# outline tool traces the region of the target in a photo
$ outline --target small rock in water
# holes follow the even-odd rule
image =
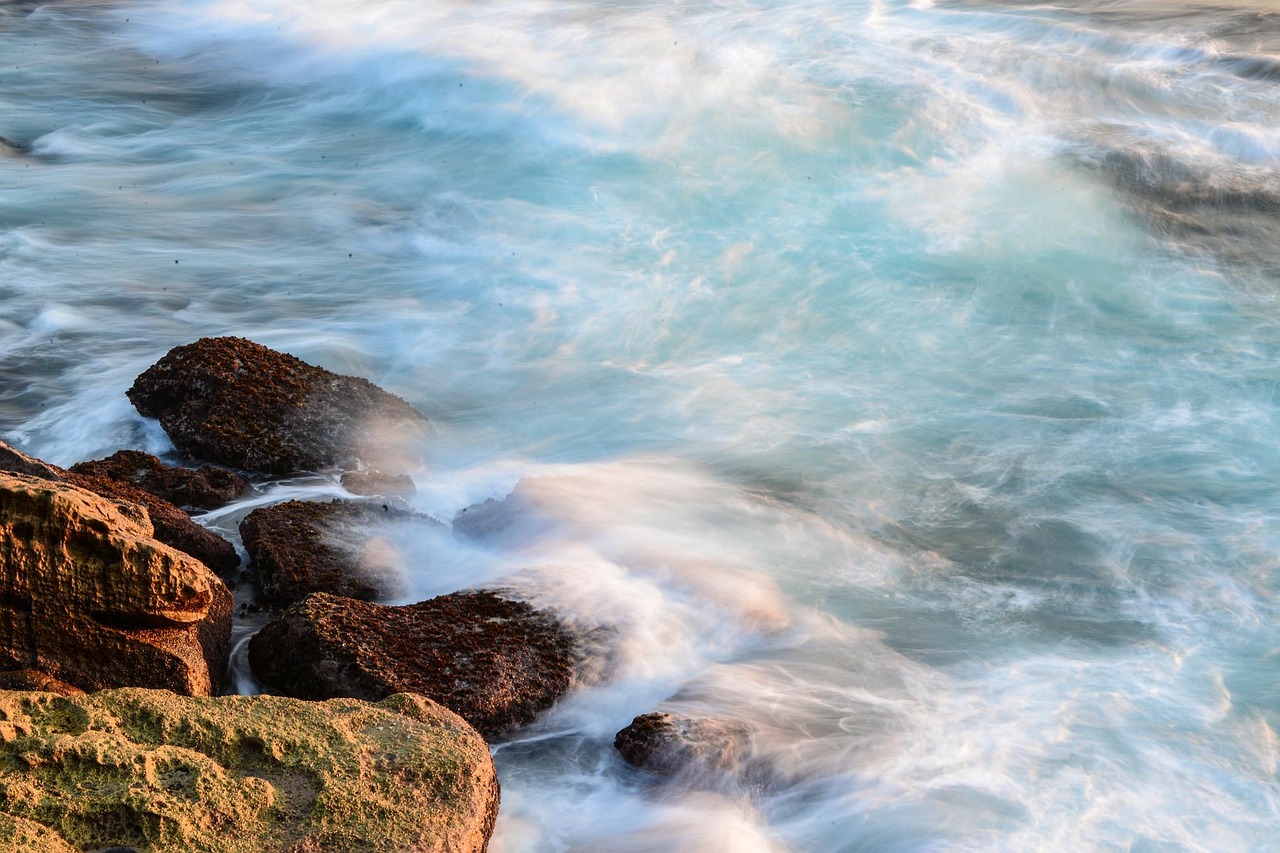
[[[389,532],[388,524],[409,523],[440,526],[433,518],[381,504],[336,500],[329,502],[291,501],[254,510],[241,522],[240,533],[265,600],[280,605],[293,604],[313,592],[328,592],[356,599],[369,600],[392,597],[402,591],[402,572],[395,562],[395,548],[380,534]]]
[[[156,417],[177,447],[189,454],[244,470],[272,474],[334,469],[357,470],[365,466],[394,470],[407,468],[413,456],[412,445],[424,435],[429,421],[406,402],[361,378],[339,375],[240,337],[204,338],[188,345],[176,347],[136,379],[127,396],[142,415]]]
[[[723,773],[737,770],[742,764],[750,738],[750,729],[742,723],[717,719],[684,717],[667,713],[653,712],[636,717],[631,724],[617,733],[614,742],[615,748],[628,763],[662,776],[671,776],[701,772]]]
[[[570,688],[578,652],[575,638],[553,615],[486,590],[453,593],[408,606],[385,606],[321,593],[310,596],[262,629],[250,642],[248,658],[261,681],[288,695],[306,699],[324,699],[339,696],[375,699],[398,692],[420,692],[456,712],[489,738],[530,722]]]
[[[375,470],[364,470],[364,471],[344,473],[340,479],[341,485],[351,493],[364,496],[407,497],[414,495],[417,491],[411,476],[402,474],[390,474]]]

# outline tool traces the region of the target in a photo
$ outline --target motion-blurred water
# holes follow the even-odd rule
[[[509,585],[609,639],[579,689],[518,740],[496,745],[504,801],[494,851],[1263,850],[1278,844],[1280,444],[1280,5],[1271,2],[766,0],[692,1],[243,0],[99,3],[0,1],[0,208],[0,437],[62,465],[132,446],[171,454],[165,435],[130,409],[123,390],[169,347],[209,334],[238,334],[380,384],[422,408],[437,423],[416,505],[446,521],[476,501],[507,498],[517,524],[473,538],[442,531],[399,542],[413,600],[485,582]],[[753,734],[743,772],[665,784],[622,763],[610,740],[634,715],[659,708],[738,721]],[[338,492],[323,475],[269,493],[265,499]],[[229,533],[247,505],[206,519]]]

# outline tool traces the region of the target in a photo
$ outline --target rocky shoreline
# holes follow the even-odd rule
[[[527,725],[570,690],[585,653],[581,638],[561,619],[502,590],[465,589],[402,607],[381,603],[400,594],[397,569],[376,546],[385,525],[442,525],[403,506],[421,462],[413,454],[431,423],[411,406],[363,379],[335,374],[242,338],[226,337],[176,347],[140,376],[127,394],[142,415],[157,418],[174,443],[199,468],[180,468],[132,449],[62,469],[0,442],[0,845],[10,850],[484,851],[497,818],[498,783],[486,742]],[[257,508],[239,526],[249,563],[245,572],[235,546],[190,518],[248,496],[272,478],[307,471],[336,475],[361,500],[293,501]],[[662,775],[675,775],[681,761],[704,762],[698,732],[722,741],[725,729],[682,723],[678,748],[671,748],[671,725],[632,725],[617,741],[624,759]],[[232,587],[247,584],[253,605],[270,619],[248,645],[255,677],[276,695],[226,696],[233,613]]]

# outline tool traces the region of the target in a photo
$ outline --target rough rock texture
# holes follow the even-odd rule
[[[0,692],[0,850],[60,853],[124,846],[156,853],[294,853],[353,851],[483,853],[498,808],[498,785],[486,743],[457,716],[420,696],[396,695],[376,705],[349,699],[314,704],[275,696],[191,698],[160,691],[124,689],[67,699],[46,693]]]
[[[353,470],[366,466],[394,470],[402,468],[404,442],[420,434],[428,422],[415,408],[363,379],[336,374],[242,338],[205,338],[174,349],[137,378],[127,395],[141,414],[157,418],[176,446],[188,453],[237,468],[271,474],[338,468]]]
[[[232,471],[207,464],[195,470],[167,465],[155,456],[134,450],[122,450],[105,459],[79,463],[71,467],[71,472],[96,477],[103,477],[133,485],[183,509],[216,509],[250,493],[252,487],[247,479]]]
[[[375,470],[344,473],[340,479],[341,485],[353,494],[369,496],[396,497],[407,497],[417,493],[413,478],[404,474],[390,474]]]
[[[92,476],[70,471],[65,475],[68,482],[108,498],[127,501],[143,506],[147,511],[157,540],[198,559],[216,572],[227,573],[237,569],[240,557],[231,543],[195,522],[181,509],[145,490],[126,482],[102,476]]]
[[[156,539],[200,560],[216,571],[229,572],[239,565],[239,557],[231,543],[196,523],[184,512],[163,498],[132,483],[104,475],[77,471],[81,466],[68,471],[26,455],[0,441],[0,471],[30,475],[53,482],[70,483],[108,498],[140,504],[147,509]]]
[[[750,735],[749,729],[742,723],[709,718],[694,718],[657,712],[637,716],[631,724],[617,733],[613,745],[627,762],[659,775],[668,776],[701,771],[722,772],[736,770],[743,761]]]
[[[58,483],[19,474],[0,473],[0,669],[34,669],[88,691],[127,685],[165,688],[203,696],[219,688],[227,663],[232,597],[224,584],[204,564],[155,540],[145,509],[125,501],[113,501],[67,483]]]
[[[395,549],[384,537],[392,523],[405,522],[438,525],[433,519],[378,503],[361,503],[336,500],[329,502],[291,501],[254,510],[241,522],[240,533],[265,600],[281,605],[293,604],[313,592],[326,592],[367,601],[394,596],[401,591],[401,571],[395,562]]]
[[[51,677],[44,673],[34,670],[8,670],[0,673],[0,690],[41,691],[66,696],[84,695],[85,691]]]
[[[288,695],[310,699],[349,696],[374,700],[396,692],[422,693],[458,713],[488,738],[530,722],[571,687],[577,645],[571,634],[550,614],[484,590],[449,594],[409,606],[385,606],[324,594],[313,594],[253,636],[248,653],[255,672],[265,683]]]

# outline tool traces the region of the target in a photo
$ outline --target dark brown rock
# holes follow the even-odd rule
[[[339,375],[240,337],[204,338],[188,345],[176,347],[136,379],[127,394],[140,413],[158,419],[176,446],[187,453],[244,470],[273,474],[338,468],[355,471],[365,466],[394,470],[401,469],[406,442],[420,436],[428,420],[401,399],[360,378]]]
[[[296,698],[321,699],[343,696],[373,700],[399,692],[419,692],[459,714],[488,738],[530,722],[570,688],[577,651],[574,637],[551,614],[485,590],[449,594],[409,606],[385,606],[324,594],[313,594],[253,636],[248,654],[255,673],[270,687]]]
[[[366,601],[391,597],[401,592],[401,576],[397,566],[388,564],[388,556],[395,553],[382,536],[394,522],[413,522],[439,526],[433,519],[384,504],[335,500],[330,502],[291,501],[254,510],[242,522],[239,529],[264,598],[270,603],[284,605],[293,604],[313,592],[325,592]]]
[[[375,470],[364,470],[364,471],[344,473],[340,479],[341,485],[353,494],[368,496],[397,497],[409,497],[416,493],[416,488],[411,476],[402,474],[390,474]]]
[[[0,441],[0,471],[29,475],[51,482],[69,483],[111,499],[122,500],[145,507],[156,539],[198,559],[216,571],[225,573],[234,570],[239,565],[239,558],[232,544],[193,521],[187,514],[161,497],[130,483],[106,476],[65,470],[26,455]]]
[[[85,691],[35,670],[25,669],[0,672],[0,690],[35,691],[45,692],[65,696],[85,695]]]
[[[615,748],[628,763],[662,776],[711,771],[721,773],[738,769],[744,758],[750,734],[749,729],[741,723],[710,718],[693,718],[658,712],[637,716],[630,725],[618,732],[614,741]]]
[[[156,540],[146,510],[127,501],[111,500],[71,484],[0,472],[0,670],[33,669],[88,691],[120,686],[156,687],[199,696],[218,691],[227,665],[232,598],[224,583],[199,561]]]
[[[79,463],[70,467],[72,472],[93,477],[102,477],[132,485],[183,509],[216,509],[250,493],[252,488],[248,480],[232,471],[207,464],[195,470],[167,465],[155,456],[134,450],[122,450],[105,459]]]

